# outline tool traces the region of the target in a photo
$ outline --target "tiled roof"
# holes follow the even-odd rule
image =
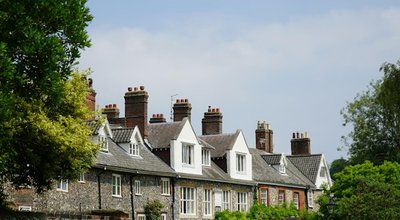
[[[306,188],[307,186],[314,187],[316,186],[304,176],[289,160],[286,167],[286,174],[280,174],[279,171],[265,161],[262,157],[268,157],[275,154],[270,154],[262,150],[257,149],[253,148],[248,148],[252,156],[253,179],[258,182],[272,184],[297,186]],[[281,155],[280,154],[279,159]]]
[[[303,176],[304,175],[311,181],[315,184],[318,175],[318,171],[322,157],[322,154],[316,154],[312,155],[291,155],[286,157],[302,172]]]
[[[91,120],[86,122],[87,126],[91,127],[92,131],[92,135],[98,135],[99,130],[102,126],[102,125],[99,120]]]
[[[211,152],[211,157],[220,157],[224,155],[226,151],[232,149],[233,145],[234,144],[239,133],[239,129],[236,133],[227,134],[207,135],[199,136],[199,140],[200,139],[206,142],[211,145],[216,149],[212,151]]]
[[[282,154],[268,154],[264,155],[261,155],[262,157],[268,164],[273,165],[279,165],[280,163],[280,159],[281,161]]]
[[[206,142],[199,138],[198,139],[199,143],[205,148],[216,150],[214,149],[216,148]]]
[[[108,152],[100,151],[97,156],[96,165],[98,167],[102,167],[106,166],[108,170],[113,170],[127,172],[148,174],[163,175],[170,176],[174,176],[174,171],[166,164],[143,145],[139,145],[139,151],[140,157],[130,156],[124,149],[119,146],[108,137]]]
[[[149,124],[148,129],[148,140],[153,148],[169,148],[170,146],[170,141],[172,140],[176,140],[185,123],[187,119],[185,117],[184,120],[179,122],[163,123],[159,123]]]
[[[112,130],[113,134],[113,138],[116,143],[129,143],[133,133],[134,129],[135,128],[113,128]]]

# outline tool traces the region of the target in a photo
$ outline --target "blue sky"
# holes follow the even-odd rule
[[[383,62],[394,62],[400,58],[400,3],[396,1],[287,1],[225,0],[121,1],[89,0],[88,5],[94,18],[88,29],[92,42],[92,47],[83,52],[79,66],[83,69],[90,67],[93,71],[94,86],[97,92],[97,102],[99,106],[116,103],[123,113],[124,107],[123,96],[128,87],[144,85],[149,93],[149,115],[162,112],[169,117],[171,95],[178,94],[175,98],[188,98],[192,105],[192,122],[196,132],[201,135],[201,119],[208,106],[220,108],[223,113],[223,132],[230,133],[242,128],[249,146],[255,146],[255,131],[258,120],[270,122],[274,131],[274,151],[290,154],[290,140],[292,132],[308,132],[311,139],[312,153],[325,153],[328,162],[347,155],[347,150],[337,151],[343,144],[340,137],[348,134],[350,128],[344,128],[340,110],[360,92],[366,89],[370,81],[378,79],[383,75],[378,71]]]

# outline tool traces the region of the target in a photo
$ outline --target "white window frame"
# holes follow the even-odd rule
[[[98,138],[98,142],[100,146],[100,150],[103,151],[108,152],[108,144],[107,137],[103,136],[104,135],[99,135]]]
[[[241,154],[237,153],[236,156],[236,169],[237,173],[239,173],[244,174],[246,171],[246,156],[245,154]]]
[[[204,216],[212,216],[213,211],[212,210],[212,190],[210,189],[204,189],[203,198],[203,212]]]
[[[182,146],[182,164],[188,166],[194,166],[194,146],[193,144],[183,143]]]
[[[299,206],[300,193],[298,192],[293,192],[293,203],[296,208],[297,209],[301,208]]]
[[[79,177],[79,178],[78,182],[81,183],[85,183],[85,173],[81,173]]]
[[[167,220],[167,214],[166,213],[162,213],[161,216],[161,220]]]
[[[168,178],[161,178],[161,195],[164,195],[169,196],[171,193],[171,188],[170,179]]]
[[[237,211],[245,211],[246,213],[248,206],[248,198],[247,198],[248,196],[246,192],[237,192]]]
[[[222,191],[222,211],[225,210],[231,210],[231,191],[227,190],[226,191]]]
[[[268,188],[261,188],[260,191],[260,203],[262,204],[266,204],[264,205],[268,206]]]
[[[285,174],[286,172],[286,168],[284,163],[281,163],[279,166],[279,171],[281,174]]]
[[[134,181],[135,191],[135,195],[142,195],[141,186],[141,182],[140,180],[136,180]]]
[[[139,156],[139,145],[136,143],[131,142],[129,146],[129,155],[134,156]]]
[[[211,165],[211,161],[210,150],[206,149],[202,149],[202,165],[206,166],[210,166]]]
[[[181,194],[180,201],[180,213],[184,215],[196,215],[196,208],[197,204],[196,203],[197,199],[196,194],[196,189],[191,187],[181,187],[180,190]]]
[[[116,174],[112,174],[112,196],[115,197],[122,197],[122,190],[121,181],[122,183],[121,175]]]
[[[313,192],[312,190],[308,190],[307,195],[308,203],[308,207],[313,207],[314,205]]]
[[[326,167],[322,166],[324,167],[321,167],[320,171],[320,175],[319,176],[323,178],[326,177]]]
[[[278,190],[278,205],[280,205],[284,203],[285,201],[285,191],[283,190]]]
[[[18,207],[18,211],[26,211],[24,212],[28,211],[32,211],[32,206],[25,205],[21,205],[19,206]]]
[[[64,192],[68,192],[68,180],[61,180],[63,179],[57,181],[57,185],[56,190],[59,191]]]
[[[137,219],[140,220],[146,220],[146,215],[144,214],[137,214]]]

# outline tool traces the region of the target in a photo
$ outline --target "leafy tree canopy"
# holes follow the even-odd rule
[[[0,0],[0,154],[0,173],[1,181],[10,181],[16,186],[28,184],[34,186],[39,192],[52,186],[52,182],[56,179],[76,179],[80,173],[93,163],[98,147],[89,140],[90,131],[85,121],[89,116],[89,111],[85,104],[85,98],[88,92],[86,77],[87,73],[80,73],[73,70],[81,50],[91,45],[85,29],[92,18],[83,0]]]
[[[361,94],[357,95],[353,102],[349,103],[341,112],[344,118],[344,125],[353,125],[353,130],[344,141],[349,148],[350,160],[351,164],[363,163],[366,159],[376,164],[382,164],[385,160],[400,162],[400,70],[400,60],[396,64],[384,63],[381,68],[384,74],[383,79],[371,83],[367,91]]]
[[[332,163],[331,162],[329,173],[330,171],[330,175],[334,181],[335,179],[336,181],[335,174],[342,171],[345,167],[349,165],[348,161],[346,159],[342,158],[334,160]]]
[[[335,201],[337,205],[335,216],[338,219],[400,219],[400,165],[395,162],[385,162],[381,165],[374,165],[368,161],[365,163],[347,167],[341,172],[336,175],[336,181],[331,190],[335,197]],[[325,204],[328,201],[325,197]]]

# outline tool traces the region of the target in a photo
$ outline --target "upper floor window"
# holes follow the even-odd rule
[[[193,165],[194,163],[194,146],[189,144],[183,144],[182,149],[182,163],[188,165]]]
[[[58,180],[57,183],[57,191],[61,191],[68,192],[68,180]]]
[[[135,195],[142,195],[141,188],[141,182],[139,180],[135,180]]]
[[[246,156],[242,154],[236,154],[236,171],[240,173],[244,173],[245,171],[246,160]]]
[[[166,178],[161,178],[161,194],[164,195],[170,195],[171,190],[170,187],[170,179]]]
[[[308,204],[308,206],[311,207],[315,206],[314,205],[313,192],[314,191],[310,190],[307,192]]]
[[[299,193],[298,192],[294,192],[293,195],[293,203],[297,210],[298,208],[299,210]]]
[[[135,143],[130,143],[129,149],[129,153],[130,155],[139,156],[139,145]]]
[[[209,160],[211,160],[210,151],[206,149],[202,149],[202,165],[210,166],[211,161]]]
[[[212,211],[211,200],[212,202],[211,196],[212,194],[211,189],[204,189],[203,206],[203,212],[205,216],[210,216],[212,215]]]
[[[283,204],[285,201],[285,192],[283,190],[279,190],[278,197],[278,204]]]
[[[237,192],[237,210],[240,211],[247,211],[247,193],[245,192]]]
[[[98,136],[98,142],[100,145],[100,149],[103,151],[108,151],[108,145],[107,138],[104,136]]]
[[[222,210],[230,210],[231,205],[229,204],[231,204],[230,200],[231,202],[231,196],[230,191],[223,191],[222,194]]]
[[[195,188],[187,187],[181,187],[181,191],[180,212],[182,214],[188,214],[195,215],[196,213],[196,190]]]
[[[112,177],[112,195],[117,197],[121,197],[121,176],[116,174],[113,174]]]
[[[326,167],[321,167],[320,172],[320,177],[325,177],[326,175]]]
[[[260,191],[260,200],[261,204],[269,205],[268,204],[268,189],[264,188],[261,188]]]
[[[137,217],[138,220],[146,220],[146,215],[144,214],[138,214]]]
[[[81,173],[79,177],[79,178],[78,182],[83,183],[85,182],[85,173]]]

